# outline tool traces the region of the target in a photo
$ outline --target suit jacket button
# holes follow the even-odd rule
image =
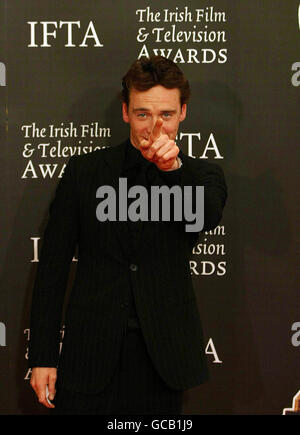
[[[138,270],[138,266],[135,264],[130,264],[130,270],[135,272],[136,271]]]

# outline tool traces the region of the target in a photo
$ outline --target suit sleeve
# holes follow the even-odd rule
[[[48,222],[43,236],[40,257],[33,289],[30,325],[29,358],[29,367],[56,367],[58,363],[60,334],[60,327],[64,298],[69,274],[70,264],[74,254],[78,238],[79,224],[79,211],[76,184],[75,165],[76,157],[71,157],[66,167],[63,175],[57,186],[54,198],[50,204]]]
[[[227,198],[227,187],[223,171],[219,165],[201,160],[192,158],[180,153],[179,157],[182,159],[183,165],[179,169],[172,171],[166,171],[156,170],[156,176],[152,175],[152,184],[164,185],[171,187],[178,184],[183,190],[185,186],[192,186],[192,201],[193,209],[195,209],[196,195],[196,186],[204,186],[204,226],[200,232],[196,231],[198,233],[213,230],[221,220],[223,211]],[[187,223],[184,219],[184,226]]]
[[[199,160],[199,159],[184,158],[185,168],[182,167],[183,171],[182,176],[182,186],[192,185],[193,186],[204,186],[204,226],[200,232],[211,231],[218,225],[222,218],[224,206],[225,206],[227,198],[227,187],[223,171],[221,167],[214,163]],[[195,198],[193,194],[193,203]]]

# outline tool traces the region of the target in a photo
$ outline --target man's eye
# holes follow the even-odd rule
[[[139,113],[137,116],[140,118],[145,118],[146,117],[146,113]]]
[[[165,113],[162,115],[166,118],[168,118],[172,115],[169,113]]]

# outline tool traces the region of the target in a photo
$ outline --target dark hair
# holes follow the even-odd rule
[[[178,88],[180,92],[180,100],[181,106],[187,102],[190,96],[190,88],[188,80],[184,76],[184,75],[177,65],[173,61],[161,56],[151,56],[150,58],[146,57],[142,57],[134,62],[122,80],[122,88],[123,86],[121,97],[122,101],[129,105],[129,98],[130,90],[133,88],[139,91],[145,91],[157,85],[161,85],[169,89]]]

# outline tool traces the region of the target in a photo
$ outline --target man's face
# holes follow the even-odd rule
[[[162,133],[168,135],[171,140],[175,140],[180,122],[184,120],[186,115],[186,104],[180,105],[180,92],[178,88],[168,89],[160,85],[158,85],[146,91],[138,91],[131,88],[129,100],[129,108],[124,101],[122,106],[123,120],[130,125],[130,137],[131,143],[139,149],[139,145],[142,140],[148,140],[154,126],[158,118],[161,117],[163,121]]]

